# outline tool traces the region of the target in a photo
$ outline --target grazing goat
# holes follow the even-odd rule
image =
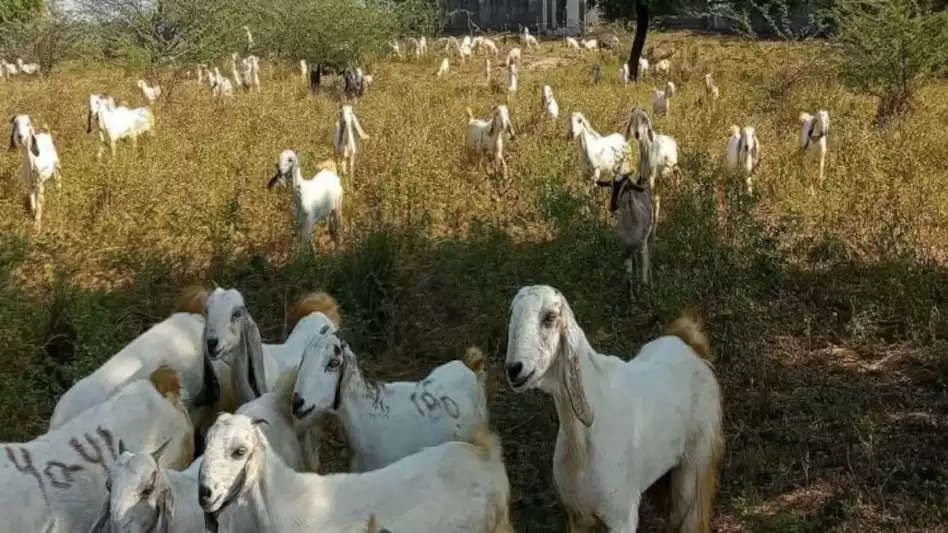
[[[653,73],[657,75],[666,76],[670,73],[671,65],[670,61],[667,59],[663,59],[653,64]]]
[[[617,175],[613,180],[596,182],[599,186],[611,188],[610,211],[617,216],[617,231],[626,249],[625,267],[631,291],[634,286],[635,272],[635,251],[639,252],[642,284],[646,286],[650,283],[650,261],[648,241],[654,226],[651,192],[645,179],[640,176],[639,183],[633,182],[631,174]]]
[[[143,80],[139,79],[136,84],[141,91],[146,101],[149,105],[154,103],[160,97],[162,92],[159,85],[150,86]]]
[[[25,115],[15,115],[11,120],[12,127],[10,141],[10,149],[14,150],[19,143],[23,152],[23,159],[21,167],[21,177],[28,191],[30,206],[34,219],[34,223],[37,230],[41,229],[45,194],[45,184],[47,180],[54,179],[57,190],[61,189],[62,178],[60,161],[50,133],[46,132],[36,133],[29,116]]]
[[[114,392],[132,381],[143,379],[162,366],[168,366],[179,376],[182,402],[189,408],[191,417],[197,427],[210,423],[218,410],[233,410],[236,406],[231,388],[230,368],[222,363],[212,363],[205,358],[202,337],[204,326],[203,314],[207,291],[199,287],[189,287],[183,291],[175,311],[171,316],[147,330],[129,343],[92,373],[73,384],[60,398],[55,407],[49,425],[49,431],[57,429],[84,411],[106,401]]]
[[[647,177],[650,191],[653,199],[654,209],[652,234],[656,236],[661,204],[661,196],[655,193],[655,183],[658,176],[664,177],[670,174],[680,175],[680,169],[678,165],[678,145],[674,138],[670,136],[659,134],[654,131],[651,121],[646,111],[640,108],[633,108],[626,130],[626,135],[634,134],[639,146],[639,157],[638,170],[640,178]]]
[[[293,395],[293,414],[305,425],[313,424],[327,413],[335,415],[340,421],[350,448],[351,472],[365,472],[378,469],[429,446],[434,446],[449,441],[470,439],[474,426],[487,424],[488,413],[486,401],[484,357],[477,349],[471,349],[465,362],[453,361],[438,367],[418,382],[376,382],[364,376],[348,343],[336,334],[329,334],[313,339],[304,352]]]
[[[684,316],[675,321],[665,335],[643,346],[632,360],[597,353],[588,342],[563,294],[549,285],[521,287],[511,304],[506,361],[508,382],[515,393],[537,388],[552,396],[560,425],[553,457],[554,485],[568,514],[570,531],[636,532],[641,498],[650,487],[669,488],[667,531],[710,533],[718,463],[724,451],[721,393],[710,363],[710,346],[698,320]]]
[[[670,110],[670,99],[674,96],[676,89],[673,82],[669,81],[666,84],[663,90],[655,89],[653,99],[653,112],[658,115],[667,115]]]
[[[364,132],[351,105],[341,105],[339,117],[335,125],[333,134],[334,156],[337,164],[340,168],[342,176],[354,176],[354,166],[357,147],[355,132],[362,141],[370,139],[368,135]]]
[[[499,49],[496,43],[492,39],[484,37],[477,37],[473,40],[473,44],[475,51],[480,50],[484,50],[488,56],[495,57],[499,55]]]
[[[508,516],[509,482],[503,465],[499,439],[484,428],[476,430],[469,442],[451,442],[423,449],[380,470],[359,474],[322,475],[293,472],[279,459],[259,430],[259,422],[245,416],[223,414],[210,430],[207,447],[199,474],[199,501],[213,530],[216,517],[235,503],[252,510],[258,531],[318,531],[322,533],[347,533],[365,528],[366,517],[373,514],[394,531],[421,533],[459,533],[466,532],[513,533]],[[426,509],[446,509],[450,512],[417,512],[419,502],[426,502]]]
[[[90,531],[107,498],[104,488],[108,470],[119,455],[118,450],[122,446],[148,453],[161,450],[159,465],[172,468],[184,468],[192,461],[194,450],[194,437],[191,423],[181,401],[180,385],[174,372],[163,368],[151,374],[151,380],[138,380],[128,384],[102,403],[83,412],[62,426],[29,442],[21,443],[4,443],[0,445],[6,452],[0,460],[0,511],[3,517],[2,530],[13,532],[73,533]]]
[[[205,533],[204,513],[198,503],[197,481],[201,458],[196,459],[187,470],[181,471],[163,468],[158,463],[164,450],[160,449],[150,454],[130,452],[121,443],[118,459],[109,467],[106,482],[107,497],[99,517],[88,533],[108,533],[124,531],[144,532]]]
[[[96,159],[101,158],[107,144],[110,150],[111,156],[115,156],[116,142],[123,139],[129,139],[136,148],[138,138],[146,133],[151,134],[154,128],[155,118],[151,110],[146,107],[131,109],[124,106],[116,107],[112,98],[107,96],[90,94],[87,127],[87,133],[91,133],[93,121],[97,124],[100,142],[97,150]]]
[[[521,43],[529,49],[532,48],[539,48],[539,44],[537,40],[534,36],[529,33],[529,29],[525,26],[522,31],[521,38]]]
[[[715,101],[719,99],[719,89],[713,82],[711,73],[706,73],[704,77],[705,89],[705,97],[708,104],[711,104]]]
[[[568,49],[581,50],[579,43],[576,39],[572,37],[566,36],[564,42],[564,46]]]
[[[507,88],[508,92],[516,92],[518,88],[518,83],[519,79],[518,68],[516,63],[511,63],[507,68]]]
[[[466,144],[468,151],[478,154],[488,153],[491,159],[501,164],[503,177],[506,179],[508,175],[508,167],[503,155],[503,135],[505,131],[510,135],[511,139],[515,138],[516,134],[510,120],[508,107],[504,105],[498,105],[493,108],[490,120],[483,120],[474,118],[471,108],[466,108],[468,119],[467,140]]]
[[[322,166],[328,167],[319,170],[313,178],[308,180],[304,179],[298,158],[293,150],[284,150],[279,157],[276,173],[268,183],[268,189],[272,189],[277,184],[285,186],[289,179],[292,184],[292,218],[296,233],[297,251],[313,250],[312,234],[315,223],[328,218],[330,236],[337,245],[341,240],[342,210],[343,191],[340,177],[335,171],[335,164],[331,160]]]
[[[819,110],[813,115],[804,112],[800,114],[799,119],[801,125],[800,136],[800,150],[803,154],[809,151],[818,155],[819,159],[819,184],[822,188],[824,178],[825,160],[828,147],[827,140],[830,118],[828,112],[824,110]]]
[[[622,134],[614,133],[604,137],[594,130],[586,118],[580,112],[573,112],[570,116],[570,123],[567,135],[570,140],[579,139],[584,170],[584,173],[591,173],[591,178],[595,183],[600,180],[601,173],[605,172],[609,180],[620,171],[622,163],[630,151],[626,138]]]
[[[558,119],[559,111],[559,106],[553,94],[552,88],[548,85],[544,85],[541,94],[541,104],[548,118],[554,121]]]
[[[41,72],[39,64],[35,63],[24,63],[22,58],[17,58],[17,65],[20,73],[30,75],[38,74]]]
[[[522,55],[520,47],[515,47],[510,50],[506,56],[505,62],[505,66],[509,66],[510,64],[519,63]]]
[[[726,168],[729,172],[739,172],[744,175],[748,194],[753,194],[752,176],[758,167],[760,155],[760,144],[756,134],[755,128],[747,126],[742,129],[733,124],[730,129],[731,135],[727,143],[725,160]]]
[[[450,68],[450,63],[448,58],[444,57],[441,62],[439,67],[436,73],[436,77],[440,78],[441,77],[449,72]]]
[[[595,39],[591,39],[587,40],[583,38],[580,43],[584,49],[589,50],[595,50],[599,48],[599,42]]]

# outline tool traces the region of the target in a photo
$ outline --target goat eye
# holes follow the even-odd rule
[[[111,490],[111,480],[110,478],[106,478],[105,485],[106,490],[110,492]]]
[[[234,450],[232,454],[234,458],[240,458],[244,456],[247,452],[247,450],[245,447],[241,446]]]
[[[339,359],[331,359],[326,367],[330,370],[334,370],[337,369],[340,365],[341,364]]]
[[[544,317],[543,322],[544,327],[548,327],[548,328],[553,326],[556,320],[557,316],[555,312],[550,311],[546,313]]]
[[[243,315],[243,309],[238,309],[233,312],[232,316],[232,320],[236,320],[240,319]]]
[[[152,486],[150,486],[143,489],[141,495],[146,498],[150,496],[155,488]]]

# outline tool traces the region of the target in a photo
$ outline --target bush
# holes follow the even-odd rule
[[[916,0],[838,0],[830,15],[839,29],[834,39],[839,48],[839,70],[842,81],[852,88],[871,94],[879,100],[876,117],[878,125],[911,109],[918,90],[928,80],[945,71],[948,54],[948,13],[932,11],[931,7]]]

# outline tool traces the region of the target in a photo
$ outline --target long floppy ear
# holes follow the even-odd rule
[[[205,348],[203,351],[203,368],[202,387],[199,393],[193,401],[193,407],[199,407],[211,405],[215,405],[220,399],[220,384],[210,357]],[[205,346],[207,344],[202,342]]]
[[[245,313],[244,320],[244,327],[242,333],[242,341],[244,344],[244,350],[249,360],[247,380],[255,398],[260,396],[267,391],[263,355],[262,343],[259,331],[257,326],[249,314]]]
[[[110,514],[110,495],[107,493],[103,507],[88,533],[111,533]]]
[[[492,138],[496,134],[497,112],[497,107],[495,106],[492,110],[491,123],[489,131],[489,134]]]
[[[39,157],[39,152],[38,144],[36,141],[35,135],[31,134],[27,139],[27,141],[30,151],[34,157]]]
[[[119,455],[123,454],[124,453],[128,450],[122,439],[120,439],[119,442],[118,451]]]
[[[155,529],[156,533],[174,533],[171,524],[174,511],[174,497],[172,492],[169,487],[163,486],[157,500],[157,508],[159,516],[157,526]]]
[[[580,339],[582,333],[576,323],[571,310],[565,300],[563,300],[560,316],[561,324],[560,354],[561,362],[563,366],[563,381],[566,388],[572,409],[577,418],[587,427],[591,426],[594,420],[594,413],[586,398],[583,386],[578,350],[582,343]]]
[[[348,380],[347,369],[350,364],[355,364],[355,362],[350,360],[350,356],[348,351],[348,347],[343,340],[343,356],[341,365],[339,371],[339,379],[338,379],[332,407],[334,411],[338,411],[341,406],[341,402],[343,394],[343,390],[346,388]]]
[[[11,121],[11,127],[10,142],[9,147],[10,149],[14,149],[16,148],[15,141],[15,117],[12,117],[10,123]]]
[[[345,131],[347,127],[346,120],[345,122],[342,110],[341,109],[339,114],[338,129],[338,135],[335,144],[337,147],[341,147],[343,143],[343,139]]]

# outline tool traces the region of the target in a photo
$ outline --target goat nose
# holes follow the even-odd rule
[[[292,409],[294,414],[297,414],[303,406],[304,402],[303,398],[297,393],[294,393],[292,400]]]
[[[514,380],[518,377],[521,372],[523,368],[523,364],[520,362],[514,362],[516,363],[507,364],[506,369],[507,375],[510,380]]]
[[[208,338],[206,341],[207,353],[212,356],[216,354],[219,340],[215,338]]]
[[[211,495],[211,489],[206,485],[201,484],[199,488],[199,501],[202,506],[208,503],[210,499]]]

